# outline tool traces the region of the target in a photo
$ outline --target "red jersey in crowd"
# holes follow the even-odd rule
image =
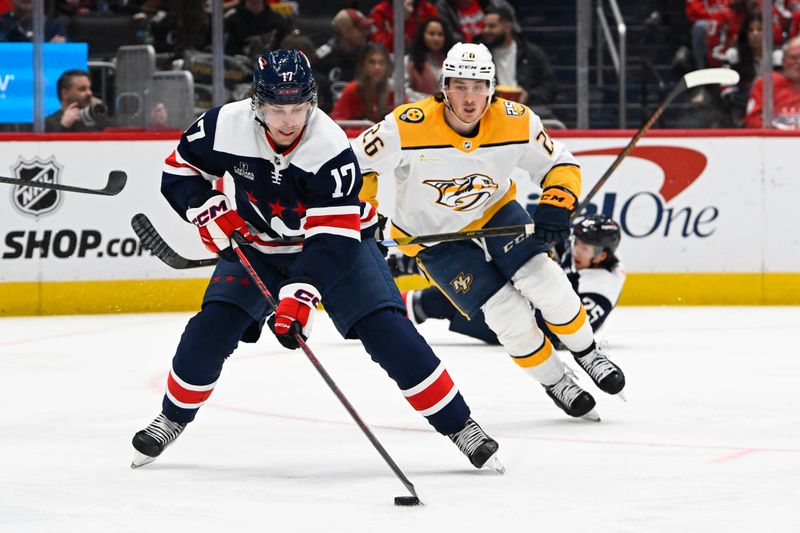
[[[793,82],[778,72],[772,72],[773,86],[773,118],[772,127],[783,130],[795,130],[800,131],[800,88],[796,87]],[[753,85],[747,107],[745,122],[746,128],[762,128],[763,92],[763,78],[758,78]]]
[[[484,13],[477,0],[473,0],[467,7],[458,7],[457,9],[460,25],[461,32],[463,36],[464,42],[470,43],[483,32],[484,24]]]
[[[383,45],[389,52],[393,52],[393,9],[392,2],[384,0],[373,7],[369,14],[369,18],[373,19],[376,30],[370,39]],[[420,0],[413,12],[405,17],[404,37],[407,46],[411,43],[416,36],[417,30],[422,23],[429,18],[439,16],[439,13],[433,4],[427,0]]]
[[[377,96],[374,97],[367,107],[358,82],[354,80],[348,83],[343,90],[341,95],[334,106],[330,116],[335,120],[355,120],[366,119],[376,122],[383,120],[384,116],[388,113],[395,107],[394,102],[393,93],[389,92],[385,109],[378,109],[378,105]]]

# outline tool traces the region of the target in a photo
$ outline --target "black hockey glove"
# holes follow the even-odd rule
[[[404,255],[389,255],[387,258],[387,262],[393,277],[397,277],[407,275],[421,274],[415,257],[412,257]]]
[[[377,226],[375,232],[375,239],[378,249],[384,257],[387,257],[389,251],[387,247],[382,244],[382,242],[384,239],[384,233],[385,227],[387,223],[388,218],[382,214],[378,213],[378,221]]]
[[[534,237],[537,241],[547,243],[558,243],[568,239],[570,232],[570,212],[568,209],[548,204],[539,204],[533,214],[533,219],[535,224]]]

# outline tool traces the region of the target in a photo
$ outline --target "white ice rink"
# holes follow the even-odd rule
[[[0,532],[286,532],[430,532],[800,532],[800,348],[800,307],[704,308],[624,308],[616,310],[603,334],[610,354],[626,371],[628,404],[600,392],[583,373],[579,382],[596,396],[601,424],[568,418],[498,349],[449,333],[442,322],[428,322],[420,328],[445,362],[481,425],[499,442],[506,476],[475,470],[448,439],[435,434],[355,341],[342,341],[322,312],[309,345],[427,503],[418,508],[395,508],[393,498],[407,493],[302,354],[282,350],[269,333],[256,345],[243,345],[228,362],[212,397],[186,432],[153,465],[131,471],[131,437],[159,412],[166,371],[188,314],[168,314],[0,319]]]

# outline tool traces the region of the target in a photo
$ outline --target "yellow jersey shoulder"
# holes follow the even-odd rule
[[[415,146],[426,146],[442,144],[441,137],[436,133],[440,130],[440,126],[447,126],[444,122],[444,102],[438,102],[432,96],[416,102],[399,106],[392,113],[396,122],[402,147]]]
[[[486,122],[490,125],[484,144],[527,141],[530,137],[530,122],[532,115],[530,108],[518,102],[497,98],[490,106],[487,112]]]
[[[444,104],[436,101],[434,97],[432,96],[413,103],[406,104],[396,107],[392,113],[400,128],[404,125],[415,126],[425,123],[429,124],[433,121],[438,120],[443,120],[443,112]]]

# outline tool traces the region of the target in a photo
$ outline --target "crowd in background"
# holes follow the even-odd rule
[[[334,14],[314,16],[326,4],[316,1],[224,0],[224,54],[246,71],[255,57],[266,49],[279,47],[300,49],[308,56],[320,86],[319,107],[337,119],[378,121],[400,101],[395,103],[391,78],[393,71],[393,8],[391,0],[351,2]],[[775,127],[800,130],[800,0],[776,0],[768,23],[762,21],[760,0],[652,0],[652,10],[644,25],[669,27],[674,53],[673,67],[680,72],[718,66],[735,69],[742,76],[738,86],[697,90],[690,102],[723,118],[705,126],[761,127],[761,32],[768,31],[773,37]],[[406,53],[402,59],[405,75],[405,101],[414,101],[437,92],[441,65],[447,49],[457,41],[483,43],[490,49],[497,67],[498,94],[527,104],[544,118],[558,118],[549,108],[558,98],[557,81],[546,51],[548,42],[532,43],[522,32],[515,13],[520,1],[506,0],[404,0],[405,21],[403,35]],[[121,17],[137,27],[131,44],[151,44],[156,51],[159,69],[186,68],[187,55],[211,50],[211,17],[206,0],[50,0],[46,3],[45,42],[70,42],[70,29],[79,27],[80,18]],[[18,42],[32,40],[31,0],[0,0],[0,42]],[[86,81],[73,73],[66,82],[57,84],[62,105],[58,123],[63,127],[76,103],[68,96],[75,92],[69,81]]]

